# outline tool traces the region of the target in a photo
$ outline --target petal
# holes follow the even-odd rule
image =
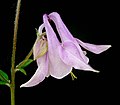
[[[62,43],[62,47],[73,55],[82,60],[80,56],[79,50],[74,43],[70,41],[65,41],[67,42]]]
[[[33,49],[34,60],[44,55],[47,51],[47,40],[45,38],[43,39],[39,36],[37,36],[37,38],[34,44]],[[44,29],[44,24],[40,25],[40,26],[38,30],[40,36],[42,33],[43,27]]]
[[[34,60],[35,60],[37,56],[38,56],[40,51],[40,47],[39,47],[41,43],[42,39],[38,39],[40,38],[38,36],[33,47],[33,56]]]
[[[38,67],[38,68],[35,73],[29,81],[21,85],[20,87],[30,87],[34,86],[38,84],[44,80],[47,74],[48,70],[48,57],[46,53],[45,55],[40,58],[37,60],[39,64]]]
[[[58,40],[56,35],[49,22],[48,23],[48,18],[46,14],[44,16],[43,14],[43,19],[45,27],[47,37],[48,43],[48,49],[50,53],[53,49],[54,48],[55,49],[59,44],[60,46],[60,44],[59,40]]]
[[[59,50],[60,57],[64,63],[73,67],[76,69],[84,70],[89,71],[97,72],[99,71],[95,70],[83,61],[80,59],[79,60],[78,54],[78,50],[77,52],[76,46],[72,45],[73,46],[69,47],[69,43],[63,43],[63,47],[61,47],[60,45]],[[74,52],[69,51],[71,50],[72,49],[72,51]],[[71,49],[70,49],[68,48],[72,48]]]
[[[41,36],[44,26],[44,24],[40,25],[40,26],[38,30],[38,31]]]
[[[58,48],[60,45],[60,43],[58,39],[57,38],[57,37],[50,24],[48,21],[48,19],[47,15],[44,15],[43,18],[44,23],[47,37],[48,43],[48,50],[49,62],[50,60],[49,65],[49,74],[54,77],[58,79],[60,79],[64,77],[70,73],[71,71],[71,66],[66,65],[60,58]]]
[[[76,39],[79,44],[84,48],[96,54],[99,54],[105,51],[111,47],[111,45],[97,45],[93,44],[85,43],[78,39]]]
[[[70,41],[75,43],[77,48],[78,48],[80,55],[81,59],[86,63],[90,62],[89,61],[89,58],[88,60],[87,55],[86,57],[79,45],[76,40],[69,31],[63,22],[60,16],[57,12],[51,12],[53,13],[49,14],[49,18],[54,21],[55,24],[58,32],[62,41],[62,42],[69,41]]]
[[[54,55],[56,56],[50,56],[50,61],[49,65],[50,63],[49,68],[49,74],[53,77],[59,79],[61,79],[68,75],[72,70],[72,67],[68,65],[67,65],[62,61],[58,55]],[[58,52],[57,51],[57,53],[58,53]]]
[[[37,37],[37,39],[33,47],[33,51],[34,59],[35,60],[44,55],[44,53],[45,55],[48,50],[48,44],[46,39],[42,40],[44,39],[40,39],[40,37]]]
[[[63,22],[60,16],[57,12],[51,12],[53,13],[49,14],[49,18],[54,21],[55,24],[58,32],[60,35],[62,41],[71,40],[71,41],[75,41],[74,38],[69,31]]]

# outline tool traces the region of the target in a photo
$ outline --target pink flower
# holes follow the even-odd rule
[[[60,79],[61,79],[69,74],[72,70],[72,68],[88,71],[99,72],[91,67],[88,63],[89,62],[89,58],[86,55],[84,51],[82,51],[81,46],[85,48],[87,50],[92,52],[96,54],[98,54],[106,50],[112,46],[110,45],[96,45],[82,42],[82,41],[78,39],[73,37],[73,36],[69,31],[63,22],[60,16],[57,12],[52,12],[52,13],[48,15],[46,14],[43,15],[43,23],[39,28],[39,34],[41,35],[44,27],[45,28],[46,36],[46,38],[43,34],[43,36],[39,36],[38,37],[35,44],[33,49],[34,59],[37,59],[37,62],[38,68],[35,73],[29,81],[21,85],[21,87],[31,87],[36,85],[43,81],[44,79],[50,75],[55,78]],[[54,22],[58,32],[61,39],[61,43],[58,39],[55,32],[50,24],[49,20],[51,20]]]

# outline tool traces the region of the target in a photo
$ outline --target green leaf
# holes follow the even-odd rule
[[[8,85],[6,86],[10,87],[10,84],[4,81],[0,81],[0,85]]]
[[[5,81],[9,81],[8,75],[4,72],[5,71],[0,70],[0,78],[1,80],[7,82]]]
[[[19,71],[23,73],[25,75],[27,75],[26,71],[23,69],[26,67],[34,61],[33,59],[27,59],[29,60],[24,60],[16,66],[16,72]]]
[[[32,59],[28,59],[22,66],[21,68],[25,68],[26,67],[34,61]]]
[[[0,85],[6,85],[7,83],[3,81],[0,81]]]
[[[24,69],[21,68],[17,70],[21,72],[25,75],[27,75],[26,71]]]
[[[31,59],[29,59],[25,61],[24,59],[20,64],[17,65],[18,70],[19,69],[24,68],[28,66],[29,64],[33,62],[33,60]]]

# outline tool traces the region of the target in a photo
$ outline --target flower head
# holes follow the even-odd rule
[[[92,52],[96,54],[99,54],[111,47],[111,45],[97,45],[86,43],[82,41],[79,39],[73,37],[73,36],[67,28],[60,16],[57,12],[53,12],[48,15],[46,14],[43,15],[43,23],[39,28],[38,33],[39,31],[39,34],[36,41],[34,45],[33,51],[34,59],[37,60],[38,69],[37,69],[35,73],[29,81],[24,84],[21,85],[21,87],[29,87],[34,86],[38,84],[44,80],[44,79],[50,75],[55,78],[60,79],[61,79],[71,73],[72,69],[73,68],[81,70],[97,72],[99,72],[91,67],[88,63],[89,62],[89,58],[86,56],[85,51],[84,51],[80,48],[83,47],[87,50]],[[52,20],[55,24],[57,30],[61,39],[61,43],[58,39],[49,21],[50,20]],[[43,28],[45,28],[45,35],[43,35]],[[45,36],[46,34],[46,38]]]

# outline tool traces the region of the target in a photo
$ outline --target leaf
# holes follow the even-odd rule
[[[6,85],[7,83],[3,81],[0,81],[0,85]]]
[[[6,82],[7,81],[8,83],[9,79],[8,76],[4,71],[0,70],[0,78],[1,80]]]
[[[29,60],[24,60],[17,65],[16,67],[16,69],[17,67],[16,72],[19,71],[25,75],[27,75],[26,71],[23,69],[33,62],[33,59],[27,59]]]
[[[32,59],[28,59],[21,67],[22,68],[24,68],[28,66],[29,64],[33,62],[33,60]]]
[[[25,75],[27,75],[26,71],[24,69],[21,68],[17,70],[21,72]]]
[[[24,59],[21,63],[20,62],[17,66],[18,70],[19,69],[27,67],[29,64],[33,62],[33,60],[31,59],[29,59],[25,61]]]
[[[4,81],[0,81],[0,85],[8,85],[6,86],[10,87],[10,84]]]

